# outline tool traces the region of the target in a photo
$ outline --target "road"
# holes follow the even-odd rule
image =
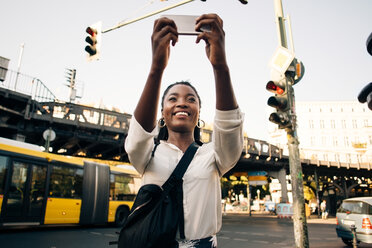
[[[223,226],[218,236],[218,247],[227,248],[248,248],[252,247],[257,248],[278,247],[282,248],[295,247],[293,232],[293,222],[289,219],[279,219],[275,216],[265,215],[254,215],[251,217],[239,214],[230,214],[223,217]],[[337,237],[335,229],[336,223],[335,219],[333,218],[326,220],[318,219],[314,217],[308,220],[308,234],[310,247],[323,248],[342,248],[346,247],[339,237]],[[359,248],[372,247],[372,244],[360,244]]]
[[[115,248],[115,245],[109,245],[110,241],[117,240],[118,235],[116,234],[120,229],[112,227],[56,227],[24,229],[0,230],[0,247],[9,248],[89,248],[95,247],[106,248]],[[223,226],[218,235],[218,248],[248,248],[252,247],[256,248],[279,247],[294,247],[293,230],[293,224],[291,220],[285,219],[278,219],[274,216],[254,215],[250,217],[246,215],[236,214],[229,214],[223,217]],[[335,228],[335,219],[325,221],[317,219],[310,219],[308,223],[310,247],[329,248],[342,248],[346,247],[336,235]],[[372,247],[372,244],[361,244],[359,248]]]

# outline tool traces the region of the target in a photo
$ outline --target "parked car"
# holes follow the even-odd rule
[[[352,246],[353,236],[351,229],[352,224],[356,227],[356,238],[358,242],[372,243],[372,223],[371,225],[372,217],[372,197],[358,197],[356,198],[349,198],[344,200],[338,210],[336,216],[337,224],[336,228],[337,236],[341,238],[344,243],[349,246]]]

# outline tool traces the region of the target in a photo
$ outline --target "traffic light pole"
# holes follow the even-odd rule
[[[307,225],[306,220],[303,187],[303,176],[299,151],[299,143],[297,135],[296,118],[295,106],[294,101],[293,78],[288,78],[287,82],[289,91],[288,93],[290,108],[291,127],[286,129],[288,142],[289,158],[289,162],[291,179],[293,202],[293,219],[295,243],[296,248],[309,248]],[[278,35],[281,46],[288,48],[283,14],[282,1],[280,0],[274,0],[275,11],[278,30]]]
[[[177,7],[188,3],[193,1],[195,0],[185,0],[177,3],[155,11],[144,15],[140,17],[130,20],[117,24],[117,25],[102,31],[102,33],[106,33],[110,31],[114,30],[127,25],[141,20],[149,17],[160,13]]]

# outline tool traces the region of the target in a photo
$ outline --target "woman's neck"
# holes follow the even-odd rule
[[[194,142],[194,140],[193,133],[174,133],[172,132],[167,135],[169,135],[167,141],[167,142],[172,144],[176,146],[181,150],[184,152],[185,152],[190,145],[190,144]]]

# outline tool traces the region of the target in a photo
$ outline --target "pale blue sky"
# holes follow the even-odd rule
[[[114,106],[128,113],[132,113],[143,88],[151,62],[151,49],[150,38],[154,20],[158,15],[104,34],[102,38],[102,52],[100,61],[86,62],[85,43],[86,27],[101,20],[104,30],[133,15],[140,8],[148,3],[148,0],[129,0],[86,1],[16,0],[12,1],[2,1],[0,19],[0,56],[11,59],[9,68],[16,71],[21,43],[25,43],[21,72],[38,78],[52,90],[62,100],[68,100],[68,90],[65,84],[65,68],[77,68],[77,80],[85,85],[84,97],[79,101],[83,103],[101,102],[106,105]],[[368,0],[283,0],[284,15],[290,15],[296,56],[304,63],[306,70],[305,76],[295,87],[296,101],[356,100],[359,92],[368,82],[372,81],[372,58],[366,51],[366,39],[372,31],[372,1]],[[239,104],[245,115],[245,130],[251,138],[267,140],[268,114],[266,110],[267,99],[271,94],[264,89],[270,77],[270,69],[268,64],[278,44],[274,14],[274,0],[249,0],[249,4],[243,5],[237,0],[209,0],[205,2],[195,1],[166,12],[163,14],[185,14],[196,15],[213,12],[218,14],[223,18],[226,35],[226,49],[233,82]],[[164,76],[162,89],[173,81],[190,80],[198,90],[202,100],[201,117],[207,122],[212,122],[215,104],[213,72],[205,54],[203,41],[197,45],[194,37],[181,37],[176,47],[172,48],[170,62]],[[174,0],[164,2],[156,1],[148,7],[137,13],[135,17],[178,2]]]

